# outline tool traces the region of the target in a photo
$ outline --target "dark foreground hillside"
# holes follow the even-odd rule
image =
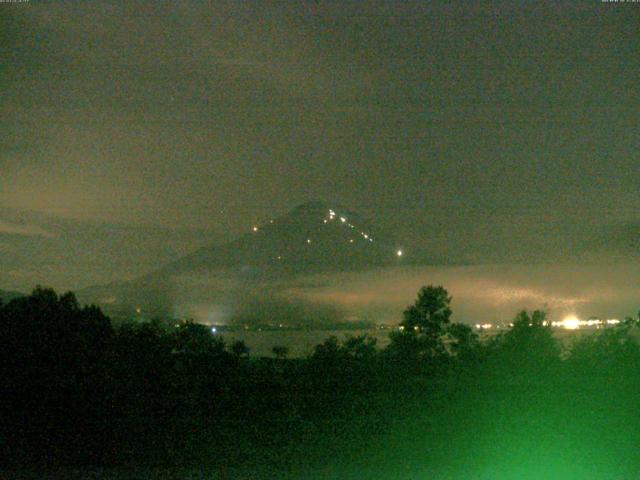
[[[228,478],[533,479],[636,478],[640,470],[640,351],[631,334],[638,320],[629,318],[625,325],[580,338],[569,350],[560,348],[540,312],[518,314],[510,331],[482,344],[467,326],[450,323],[450,298],[441,287],[426,287],[404,314],[403,331],[394,333],[389,346],[381,351],[370,338],[326,339],[308,359],[289,359],[285,348],[274,348],[273,358],[253,358],[244,343],[228,345],[205,326],[189,323],[165,328],[161,322],[115,326],[95,307],[80,307],[71,293],[59,296],[50,290],[36,289],[31,296],[15,299],[0,308],[0,374],[2,383],[0,457],[5,478]]]

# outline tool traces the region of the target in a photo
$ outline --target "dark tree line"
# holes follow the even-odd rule
[[[256,358],[242,341],[229,345],[206,326],[187,321],[170,328],[159,321],[115,325],[95,306],[80,306],[72,292],[59,296],[51,289],[36,288],[31,295],[0,305],[0,376],[2,395],[0,402],[0,459],[3,464],[53,466],[68,464],[97,465],[205,465],[221,470],[243,466],[280,472],[319,468],[331,459],[331,464],[396,471],[445,468],[462,469],[477,462],[477,454],[493,455],[490,445],[519,432],[524,437],[539,436],[528,448],[540,452],[550,451],[560,425],[565,433],[586,444],[598,434],[611,445],[629,445],[639,439],[640,348],[636,339],[637,319],[629,318],[622,325],[560,343],[541,311],[519,313],[508,331],[482,341],[467,324],[451,323],[451,297],[443,287],[422,287],[414,304],[405,309],[399,330],[392,332],[389,346],[381,350],[369,335],[327,339],[307,358],[288,358],[288,348],[275,345],[272,358]],[[627,464],[640,467],[640,455],[629,450]],[[600,459],[606,446],[594,450],[594,459]],[[479,444],[468,443],[470,434]]]

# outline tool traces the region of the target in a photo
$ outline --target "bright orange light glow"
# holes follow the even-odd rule
[[[562,327],[566,329],[574,330],[579,328],[581,323],[581,322],[575,315],[571,315],[566,317],[562,320]]]

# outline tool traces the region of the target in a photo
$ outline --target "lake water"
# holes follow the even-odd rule
[[[341,330],[337,331],[325,330],[314,330],[310,331],[298,330],[286,330],[280,331],[276,330],[262,331],[240,331],[226,332],[222,335],[226,342],[230,343],[236,340],[243,340],[249,348],[251,356],[273,356],[272,350],[273,346],[284,346],[289,348],[289,357],[303,357],[312,353],[315,346],[323,342],[331,336],[336,336],[339,340],[343,340],[348,336],[357,336],[366,334],[377,339],[377,346],[381,348],[389,344],[389,330],[371,329],[373,330]]]
[[[222,336],[228,344],[236,340],[243,340],[249,348],[251,356],[273,356],[272,350],[273,346],[284,346],[289,348],[289,357],[304,357],[312,353],[315,346],[323,342],[331,336],[336,336],[340,342],[350,336],[367,335],[377,340],[377,348],[382,349],[390,343],[389,335],[392,329],[370,329],[368,330],[322,330],[312,331],[294,330],[244,331],[225,332]],[[554,334],[561,342],[567,346],[580,335],[587,335],[597,333],[596,329],[567,330],[559,328],[554,328]],[[505,331],[504,329],[495,329],[479,333],[482,340]]]

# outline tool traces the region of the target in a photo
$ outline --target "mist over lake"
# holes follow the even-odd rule
[[[246,313],[249,304],[259,319],[261,310],[265,315],[264,320],[277,321],[278,308],[273,309],[273,303],[305,305],[299,312],[308,314],[308,323],[312,324],[317,313],[331,311],[336,318],[351,320],[368,320],[376,323],[395,324],[400,321],[405,307],[412,303],[420,287],[431,284],[445,286],[452,296],[453,320],[467,323],[508,323],[520,309],[545,309],[551,320],[558,320],[571,313],[580,317],[620,318],[635,313],[640,307],[640,265],[635,263],[607,265],[495,265],[404,267],[374,269],[358,272],[310,275],[277,282],[257,282],[252,284],[231,278],[195,276],[183,277],[177,281],[173,302],[174,314],[181,316],[190,315],[200,322],[225,324],[237,313],[240,303]]]

